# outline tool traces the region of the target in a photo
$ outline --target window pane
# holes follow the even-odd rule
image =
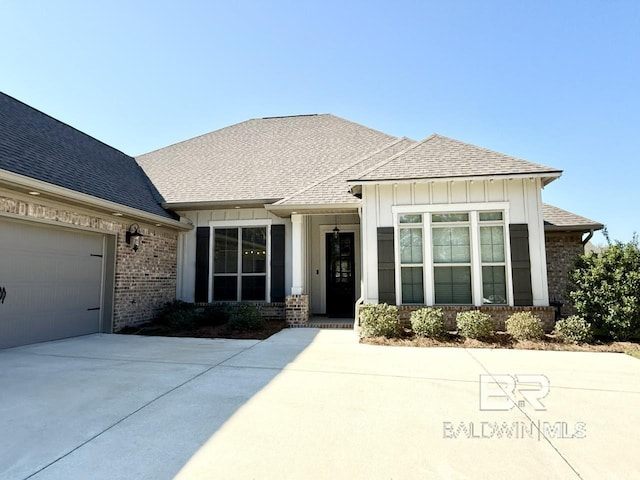
[[[237,301],[237,276],[214,276],[213,281],[213,301]]]
[[[422,263],[423,257],[422,229],[416,228],[408,229],[404,228],[400,230],[400,249],[401,263]]]
[[[404,214],[399,216],[399,223],[421,223],[422,221],[422,215],[420,214]]]
[[[506,293],[506,286],[505,269],[501,266],[482,267],[483,287],[483,303],[488,304],[507,304]]]
[[[471,270],[469,266],[463,267],[434,267],[435,298],[435,304],[472,304],[471,293]]]
[[[479,220],[482,221],[500,221],[504,218],[502,212],[480,212],[479,215]]]
[[[215,229],[214,234],[214,273],[237,273],[238,237],[238,228],[231,228],[229,229]]]
[[[504,234],[502,226],[493,226],[491,227],[480,227],[481,251],[482,262],[505,262],[504,247]]]
[[[251,300],[258,301],[264,301],[266,294],[266,276],[242,276],[242,291],[241,295],[243,301],[247,301]]]
[[[432,233],[433,239],[433,249],[434,263],[469,263],[471,258],[470,255],[470,236],[468,227],[452,227],[444,228],[434,228]]]
[[[423,272],[423,267],[402,267],[401,270],[402,296],[402,303],[411,303],[424,304]]]
[[[438,223],[439,222],[465,222],[469,221],[469,213],[447,213],[445,214],[432,214],[432,222]]]
[[[242,273],[266,273],[266,227],[258,227],[254,228],[242,228]]]

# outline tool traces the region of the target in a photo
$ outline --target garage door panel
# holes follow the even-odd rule
[[[101,297],[103,236],[75,230],[60,229],[37,225],[0,220],[0,287],[6,288],[7,293],[5,303],[0,306],[0,348],[93,333],[100,331],[100,311],[95,309],[100,307]]]
[[[6,269],[7,274],[0,274],[8,281],[19,283],[29,283],[37,280],[44,283],[49,282],[56,282],[60,279],[75,279],[79,282],[92,281],[102,268],[102,259],[98,257],[70,255],[63,255],[35,253],[21,251],[15,253],[2,268]]]
[[[94,285],[85,282],[60,284],[56,283],[39,283],[35,285],[31,283],[18,283],[8,282],[5,287],[7,292],[7,297],[2,309],[2,318],[11,314],[33,314],[43,311],[49,314],[56,312],[60,313],[64,310],[72,309],[80,311],[100,307],[100,296]]]

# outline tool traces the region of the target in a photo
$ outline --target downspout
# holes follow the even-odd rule
[[[588,234],[586,238],[582,240],[582,246],[585,247],[586,245],[591,239],[594,235],[594,231],[595,230],[591,229]]]

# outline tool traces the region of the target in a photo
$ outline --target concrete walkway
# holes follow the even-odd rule
[[[265,341],[188,339],[98,335],[0,351],[0,479],[171,479],[270,479],[577,478],[638,478],[640,434],[640,361],[621,354],[378,347],[358,344],[353,330],[289,329]],[[486,374],[543,375],[549,380],[549,393],[540,399],[542,408],[536,411],[524,397],[538,395],[532,385],[514,384],[516,405],[504,410],[485,410],[505,404],[504,390],[492,389],[481,400],[479,378]]]

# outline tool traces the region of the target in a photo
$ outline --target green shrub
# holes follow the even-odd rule
[[[586,343],[592,341],[593,337],[592,327],[585,319],[577,315],[573,315],[564,319],[558,320],[555,325],[553,333],[557,335],[566,343]]]
[[[385,303],[379,304],[363,305],[360,309],[360,333],[361,337],[372,337],[383,336],[389,338],[398,337],[402,331],[399,321],[399,316],[397,307],[388,305]]]
[[[262,329],[265,322],[256,306],[248,304],[236,304],[228,307],[228,312],[229,316],[228,323],[229,328],[235,331],[244,332]]]
[[[569,278],[573,285],[570,296],[576,311],[592,326],[595,336],[616,340],[627,340],[640,337],[640,249],[637,235],[634,235],[633,240],[626,244],[619,242],[610,245],[598,254],[583,255],[578,258],[575,269],[570,273]]]
[[[519,341],[530,340],[537,340],[544,337],[544,331],[540,319],[532,314],[532,313],[528,311],[526,312],[518,312],[514,313],[505,321],[506,331],[515,339]]]
[[[229,307],[224,304],[216,304],[210,305],[201,308],[199,319],[199,324],[206,326],[216,326],[224,324],[229,321],[230,315]]]
[[[193,328],[197,323],[199,314],[193,304],[177,300],[175,301],[166,303],[162,309],[156,317],[157,322],[170,328],[176,330],[181,330]]]
[[[442,338],[446,333],[444,322],[444,316],[441,309],[426,307],[412,312],[410,318],[412,329],[418,336],[433,338]]]
[[[495,330],[489,314],[486,314],[476,310],[470,310],[472,311],[459,312],[456,317],[456,321],[458,334],[468,338],[477,339],[489,338],[494,335]]]

